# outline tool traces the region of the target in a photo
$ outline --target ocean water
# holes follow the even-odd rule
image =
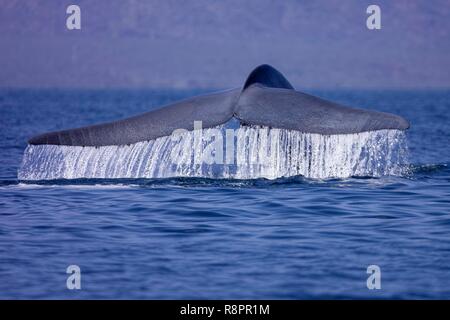
[[[391,298],[450,298],[450,116],[450,91],[318,91],[313,93],[338,102],[399,114],[410,120],[411,126],[406,138],[409,148],[409,163],[407,172],[386,175],[372,174],[341,178],[306,177],[300,175],[275,179],[224,179],[191,177],[171,178],[120,177],[116,179],[101,179],[94,175],[89,179],[61,179],[45,181],[18,181],[18,173],[28,138],[39,133],[117,119],[149,110],[165,103],[200,93],[201,90],[4,90],[0,94],[0,298],[76,298],[220,299],[225,298],[254,299]],[[68,290],[66,269],[71,264],[81,268],[81,290]],[[381,269],[381,290],[367,289],[367,267],[375,264]]]

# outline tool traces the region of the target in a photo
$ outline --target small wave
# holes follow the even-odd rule
[[[409,171],[413,174],[425,174],[436,173],[450,169],[449,168],[449,164],[445,163],[443,164],[428,164],[412,165],[409,167]]]
[[[129,188],[210,188],[229,188],[233,189],[246,188],[284,188],[297,187],[302,185],[309,186],[345,186],[367,184],[385,185],[387,183],[392,183],[392,179],[388,177],[355,177],[341,178],[319,179],[313,179],[302,176],[293,176],[291,177],[283,177],[275,179],[260,178],[252,179],[226,179],[190,177],[157,178],[149,179],[145,178],[129,179],[64,179],[48,180],[22,181],[14,186],[21,188],[62,187],[77,188],[96,188],[100,189]],[[403,177],[391,177],[401,179]]]
[[[17,185],[19,182],[19,180],[15,179],[0,179],[0,187],[13,185]]]

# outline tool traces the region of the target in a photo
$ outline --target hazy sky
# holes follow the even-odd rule
[[[241,86],[251,68],[263,63],[269,63],[282,71],[297,88],[325,88],[348,87],[363,88],[450,87],[450,0],[272,0],[200,0],[196,1],[168,0],[28,0],[0,0],[0,87],[206,87],[223,88]],[[366,9],[371,3],[381,6],[382,30],[368,30],[366,26]],[[71,3],[81,6],[81,30],[66,30],[66,9]]]

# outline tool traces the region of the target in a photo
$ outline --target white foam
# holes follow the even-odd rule
[[[405,134],[398,130],[386,130],[340,135],[325,135],[305,133],[289,130],[242,126],[236,129],[234,139],[226,139],[224,126],[215,128],[187,132],[175,139],[171,136],[129,145],[93,147],[43,145],[29,145],[25,150],[22,165],[18,174],[19,180],[77,179],[76,178],[147,178],[192,177],[250,179],[257,178],[275,178],[302,175],[309,178],[343,178],[353,176],[369,176],[402,175],[407,161],[407,151]],[[217,140],[217,132],[223,132],[223,141],[228,143],[223,150],[211,147]],[[201,141],[194,135],[199,132],[212,139]],[[195,163],[196,159],[207,159],[207,163],[203,162]],[[225,160],[225,164],[218,163],[217,158]],[[207,164],[214,158],[216,163]]]

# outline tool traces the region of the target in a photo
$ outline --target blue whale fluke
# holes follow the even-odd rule
[[[28,144],[41,145],[94,146],[125,145],[171,135],[174,130],[179,129],[194,130],[194,121],[202,121],[202,128],[211,128],[226,123],[234,117],[245,125],[254,125],[328,135],[339,134],[348,134],[386,129],[407,130],[410,124],[404,118],[392,114],[348,107],[294,90],[292,86],[280,72],[268,65],[261,65],[252,71],[248,77],[243,87],[206,95],[189,98],[146,113],[122,120],[79,128],[47,133],[31,138]]]

